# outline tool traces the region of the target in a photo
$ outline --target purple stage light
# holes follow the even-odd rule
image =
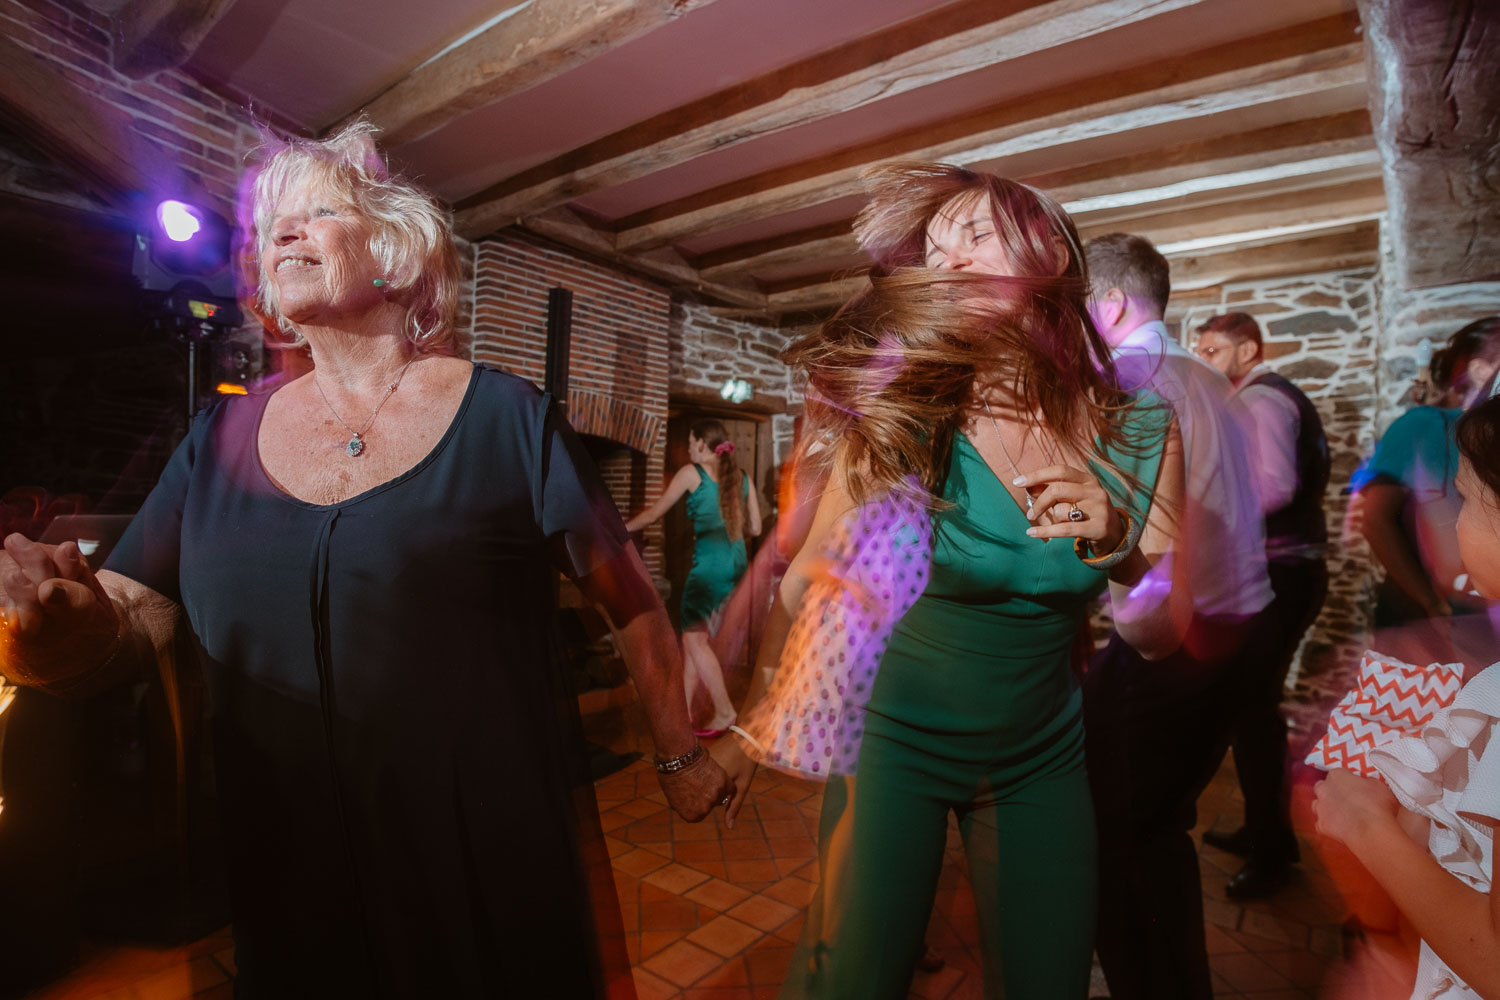
[[[165,200],[158,204],[156,214],[158,223],[168,238],[175,242],[184,243],[192,239],[202,228],[201,215],[199,210],[192,206],[177,200]]]

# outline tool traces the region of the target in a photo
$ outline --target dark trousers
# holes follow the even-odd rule
[[[1274,597],[1271,607],[1276,635],[1274,653],[1260,663],[1246,664],[1251,672],[1245,710],[1235,726],[1232,744],[1236,769],[1245,804],[1245,825],[1250,838],[1253,859],[1274,864],[1296,859],[1296,840],[1289,820],[1287,783],[1288,749],[1286,725],[1280,711],[1286,677],[1300,642],[1317,617],[1327,595],[1329,575],[1323,559],[1293,559],[1269,562],[1268,569]]]
[[[1145,661],[1116,634],[1092,660],[1084,687],[1086,757],[1097,816],[1100,851],[1100,910],[1096,947],[1114,1000],[1211,1000],[1212,990],[1204,933],[1200,875],[1190,831],[1196,822],[1196,801],[1222,761],[1245,699],[1249,666],[1268,655],[1274,630],[1269,608],[1246,620],[1194,619],[1182,649],[1161,661]]]

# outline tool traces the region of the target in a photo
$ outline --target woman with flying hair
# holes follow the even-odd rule
[[[731,788],[688,730],[674,634],[605,487],[550,399],[525,380],[456,357],[458,261],[447,217],[426,194],[389,173],[362,122],[327,140],[275,143],[249,191],[246,257],[251,305],[269,327],[310,352],[314,370],[267,393],[228,398],[198,416],[140,512],[97,577],[72,543],[46,547],[11,534],[0,557],[1,668],[10,679],[66,695],[130,679],[170,646],[178,623],[190,632],[211,692],[217,793],[223,816],[237,961],[236,997],[601,997],[630,983],[615,897],[576,731],[576,702],[560,683],[551,631],[556,574],[563,570],[610,613],[652,728],[665,798],[685,819],[700,820]]]
[[[1070,654],[1092,598],[1108,585],[1116,596],[1120,630],[1150,656],[1166,655],[1178,645],[1188,612],[1183,589],[1157,585],[1153,563],[1168,550],[1182,487],[1180,444],[1168,411],[1116,388],[1109,352],[1088,317],[1083,256],[1073,224],[1053,199],[1020,183],[947,165],[900,163],[870,174],[871,199],[855,228],[874,263],[871,288],[786,355],[807,376],[808,442],[823,442],[829,476],[809,537],[787,572],[767,632],[762,663],[772,665],[805,593],[828,571],[829,538],[871,505],[916,503],[931,521],[932,547],[926,586],[891,631],[863,709],[864,730],[851,765],[829,779],[819,826],[821,879],[781,997],[895,998],[906,997],[937,886],[950,812],[958,818],[978,907],[987,996],[1081,998],[1087,994],[1093,938],[1096,871],[1095,827],[1084,765],[1080,700]],[[724,755],[737,789],[727,817],[736,815],[754,770],[748,738]],[[830,687],[845,684],[835,664],[819,665]]]

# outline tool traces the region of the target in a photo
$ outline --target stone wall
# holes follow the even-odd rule
[[[1394,252],[1388,227],[1381,226],[1381,268],[1376,280],[1375,296],[1381,339],[1380,362],[1377,372],[1378,401],[1374,419],[1381,432],[1408,406],[1407,394],[1412,380],[1429,356],[1432,348],[1440,345],[1449,335],[1476,318],[1500,314],[1500,282],[1480,282],[1407,290],[1386,276],[1395,274]]]
[[[774,448],[774,460],[778,467],[789,458],[794,441],[796,413],[801,409],[801,392],[789,369],[779,359],[780,354],[806,328],[784,328],[761,321],[724,315],[724,311],[698,302],[679,299],[673,303],[671,318],[670,383],[673,395],[717,393],[730,377],[749,379],[755,390],[755,412],[770,413]]]
[[[1359,270],[1225,285],[1213,298],[1195,297],[1174,308],[1170,317],[1182,332],[1184,343],[1191,347],[1192,331],[1212,316],[1231,311],[1251,312],[1262,324],[1268,366],[1297,384],[1318,408],[1330,446],[1332,470],[1325,501],[1330,541],[1330,592],[1324,608],[1304,644],[1290,680],[1308,700],[1325,697],[1329,689],[1344,683],[1344,669],[1368,630],[1372,573],[1369,549],[1360,535],[1345,530],[1351,476],[1373,448],[1380,358],[1376,303],[1376,273],[1372,270]]]

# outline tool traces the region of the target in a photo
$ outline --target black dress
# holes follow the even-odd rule
[[[431,453],[405,474],[339,504],[323,506],[294,499],[271,484],[259,461],[256,437],[269,395],[230,398],[199,416],[107,566],[184,605],[211,693],[218,790],[226,823],[240,997],[596,997],[617,973],[628,974],[619,940],[606,932],[603,962],[597,925],[618,929],[619,917],[589,785],[576,761],[576,709],[561,685],[552,626],[556,572],[587,574],[628,543],[619,515],[580,443],[543,394],[518,377],[476,366],[453,423]]]

